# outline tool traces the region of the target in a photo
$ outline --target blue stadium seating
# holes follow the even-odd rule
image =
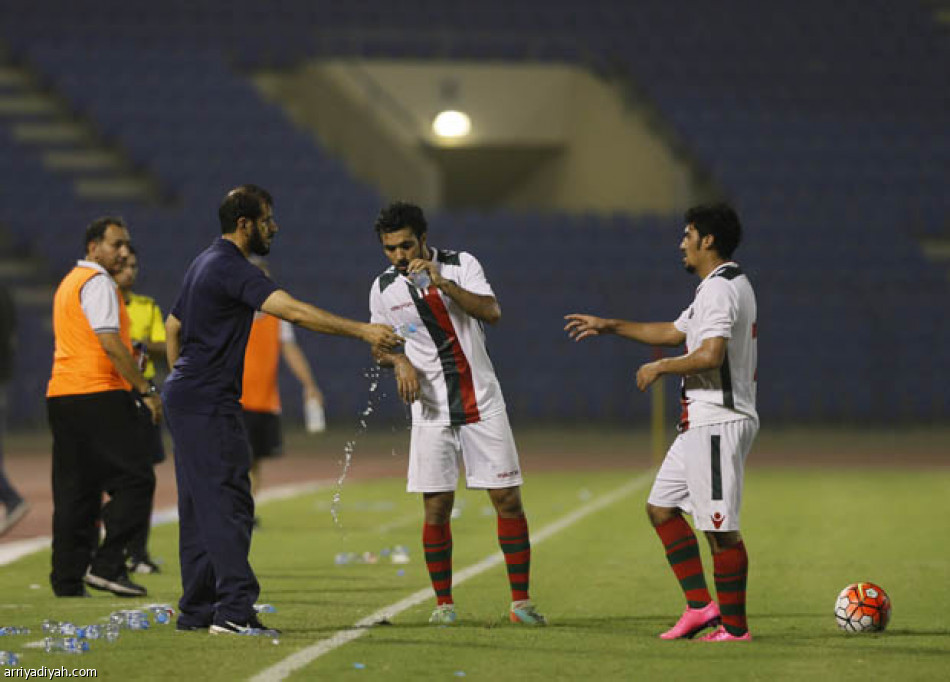
[[[919,4],[872,0],[782,3],[643,0],[437,2],[433,0],[263,3],[247,0],[155,3],[135,0],[67,4],[50,0],[8,0],[0,10],[0,33],[18,57],[34,65],[83,114],[157,177],[176,202],[166,207],[92,206],[76,200],[64,180],[44,170],[32,152],[12,142],[0,125],[0,220],[49,259],[54,273],[62,272],[76,255],[81,224],[97,212],[120,211],[129,219],[143,259],[142,289],[155,294],[167,310],[189,259],[215,236],[215,205],[227,187],[247,179],[274,188],[281,227],[272,259],[276,277],[291,290],[343,314],[365,317],[368,283],[385,265],[370,226],[383,200],[290,123],[283,111],[260,98],[240,70],[294,64],[311,56],[428,57],[494,60],[561,60],[626,74],[643,90],[740,208],[748,234],[738,256],[756,284],[761,312],[761,410],[766,421],[870,420],[879,423],[938,420],[950,415],[937,370],[946,375],[950,330],[937,311],[946,307],[947,275],[924,260],[911,234],[942,234],[950,205],[950,133],[946,125],[948,47]],[[645,420],[649,402],[637,396],[631,374],[650,352],[612,339],[577,348],[561,336],[561,315],[575,309],[629,317],[669,318],[689,302],[694,284],[678,271],[679,220],[658,217],[574,216],[471,211],[431,215],[434,245],[470,249],[480,257],[500,296],[506,318],[490,335],[491,351],[516,419]],[[300,334],[330,398],[330,417],[350,416],[365,405],[359,375],[370,359],[355,343]],[[25,360],[19,377],[45,373],[42,359]],[[36,324],[30,332],[34,347],[49,344],[48,331]],[[39,396],[31,378],[18,378],[26,395]],[[385,413],[398,419],[402,411],[391,399]]]

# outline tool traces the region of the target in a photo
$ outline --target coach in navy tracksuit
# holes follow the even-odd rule
[[[278,227],[273,217],[273,200],[267,191],[253,185],[242,185],[229,192],[219,208],[222,236],[196,258],[185,275],[182,289],[167,321],[167,353],[172,372],[163,388],[167,419],[175,443],[175,465],[179,499],[180,553],[183,594],[179,602],[178,630],[210,629],[211,633],[240,633],[249,628],[262,627],[253,610],[260,587],[248,560],[254,508],[249,479],[251,455],[239,404],[245,349],[256,309],[316,331],[362,339],[377,349],[391,349],[401,341],[388,326],[348,320],[292,298],[246,259],[249,254],[267,255]]]

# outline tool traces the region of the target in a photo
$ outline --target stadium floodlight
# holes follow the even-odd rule
[[[471,120],[469,116],[463,112],[454,110],[446,110],[439,113],[433,120],[432,127],[435,134],[440,137],[447,138],[461,138],[467,136],[471,130]]]

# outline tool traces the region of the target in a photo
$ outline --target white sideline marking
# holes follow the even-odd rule
[[[283,660],[250,678],[251,682],[273,682],[286,679],[289,675],[311,663],[318,658],[366,634],[373,626],[431,598],[432,594],[431,588],[427,587],[397,602],[385,607],[362,619],[349,628],[339,631],[330,637],[298,651]],[[652,471],[634,478],[618,488],[595,499],[531,534],[531,545],[535,546],[584,518],[616,502],[641,488],[644,484],[652,479]],[[454,574],[453,587],[504,562],[503,555],[500,550]]]
[[[276,500],[282,500],[328,488],[335,481],[327,479],[301,483],[297,483],[271,487],[261,491],[256,499],[256,504],[264,504]],[[24,557],[51,547],[51,538],[47,536],[39,536],[0,544],[0,566],[8,565]],[[178,516],[177,507],[165,507],[154,511],[151,520],[152,527],[177,522]]]
[[[0,566],[7,565],[16,561],[21,558],[42,550],[51,547],[51,537],[47,536],[38,536],[40,537],[29,538],[8,542],[0,545]]]

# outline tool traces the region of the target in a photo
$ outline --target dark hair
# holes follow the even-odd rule
[[[397,231],[407,227],[411,228],[417,238],[427,233],[427,223],[422,210],[419,206],[406,202],[396,201],[380,211],[375,223],[375,230],[380,240],[383,233],[388,233]]]
[[[730,258],[742,239],[742,229],[738,216],[732,207],[724,203],[694,206],[685,212],[685,224],[694,226],[701,238],[709,234],[714,237],[713,247],[722,258]]]
[[[243,184],[229,191],[219,207],[219,218],[222,234],[228,234],[236,231],[238,220],[243,217],[253,220],[257,219],[264,213],[264,206],[273,206],[273,199],[269,192],[253,184]]]
[[[86,229],[83,250],[84,254],[88,252],[88,247],[90,242],[101,242],[104,238],[105,232],[110,225],[114,225],[123,228],[127,228],[125,221],[120,216],[104,216],[96,219],[91,222]]]

